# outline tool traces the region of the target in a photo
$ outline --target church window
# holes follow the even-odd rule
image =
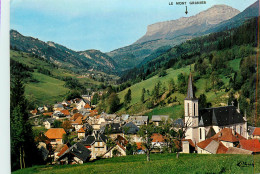
[[[187,103],[187,108],[188,116],[190,116],[189,107],[189,103]]]
[[[194,116],[196,116],[196,112],[195,107],[196,109],[195,102],[194,105]]]
[[[201,127],[200,130],[200,139],[202,139],[201,132]]]
[[[242,126],[240,126],[240,135],[242,135]]]

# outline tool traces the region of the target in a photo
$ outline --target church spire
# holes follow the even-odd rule
[[[188,86],[187,95],[186,99],[195,99],[196,98],[193,91],[192,76],[191,71],[190,73],[188,82]]]

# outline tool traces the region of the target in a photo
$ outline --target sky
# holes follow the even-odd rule
[[[188,11],[187,16],[185,13],[185,6],[175,6],[176,0],[36,0],[11,0],[10,17],[10,28],[16,30],[26,36],[31,36],[46,42],[51,41],[55,42],[77,51],[81,51],[91,49],[96,49],[104,52],[108,52],[118,48],[132,44],[145,34],[148,25],[159,22],[177,19],[181,17],[187,17],[192,16],[217,4],[225,4],[242,11],[257,0],[205,0],[207,5],[187,5]],[[169,2],[173,2],[175,5],[169,5]]]

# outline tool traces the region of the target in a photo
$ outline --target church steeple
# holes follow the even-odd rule
[[[188,82],[187,97],[184,99],[196,99],[195,95],[194,94],[192,80],[192,75],[190,71],[190,73]]]

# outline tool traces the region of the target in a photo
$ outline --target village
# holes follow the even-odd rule
[[[172,120],[168,115],[153,115],[149,120],[149,116],[123,114],[123,115],[100,113],[96,110],[96,106],[91,104],[92,95],[82,95],[82,98],[77,98],[67,101],[63,101],[53,105],[53,107],[45,106],[32,110],[30,119],[35,127],[43,127],[48,131],[42,132],[34,139],[38,143],[38,147],[45,161],[52,164],[82,164],[86,162],[104,158],[110,158],[118,156],[134,155],[150,153],[161,153],[166,152],[170,145],[169,141],[173,141],[175,152],[186,153],[213,154],[260,154],[260,127],[256,127],[248,126],[246,114],[242,115],[239,109],[239,104],[237,108],[232,104],[225,106],[213,108],[198,108],[198,100],[193,92],[192,75],[190,72],[187,95],[184,101],[184,119]],[[156,132],[149,137],[146,131],[146,136],[142,136],[139,132],[142,127],[149,125],[159,128],[167,124],[171,126],[168,129],[184,133],[178,138]]]

